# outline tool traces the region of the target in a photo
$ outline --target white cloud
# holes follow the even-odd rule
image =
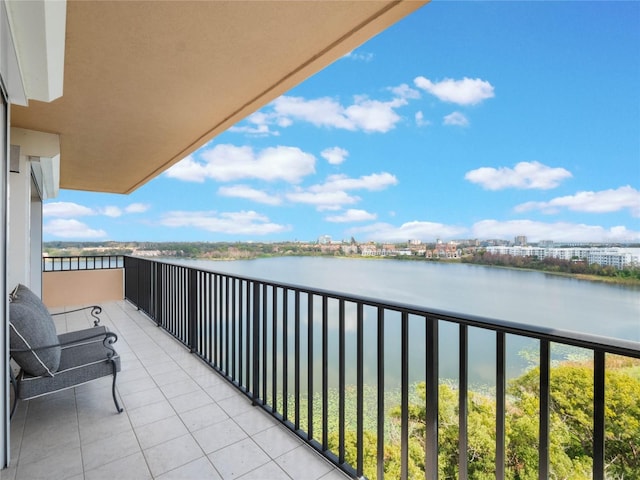
[[[396,97],[407,99],[418,99],[422,96],[419,91],[414,89],[406,84],[402,84],[396,87],[391,87],[390,90]]]
[[[348,151],[342,148],[338,147],[333,147],[325,149],[321,152],[321,156],[326,159],[329,163],[333,165],[337,165],[341,164],[345,161],[347,156],[349,155]]]
[[[208,211],[174,211],[167,213],[161,221],[162,226],[178,228],[191,227],[215,233],[234,235],[265,235],[283,232],[291,229],[289,226],[281,225],[269,221],[269,218],[254,211],[226,212],[221,213]]]
[[[443,122],[444,125],[455,126],[460,126],[464,127],[469,125],[469,121],[465,115],[460,112],[455,111],[444,117]]]
[[[306,191],[298,188],[297,190],[286,194],[286,198],[291,202],[307,204],[316,206],[320,210],[336,210],[345,205],[357,203],[360,199],[359,197],[350,195],[344,191]]]
[[[488,82],[478,78],[472,79],[466,77],[461,80],[456,80],[447,78],[439,82],[434,82],[422,76],[414,78],[414,84],[419,88],[435,96],[441,101],[463,105],[475,105],[487,99],[494,97],[494,87]]]
[[[179,162],[175,164],[167,170],[166,169],[165,175],[171,178],[175,178],[180,180],[196,182],[204,182],[206,175],[206,171],[205,166],[195,161],[192,155],[189,155]]]
[[[373,220],[377,218],[377,214],[370,213],[364,210],[354,209],[348,209],[343,214],[325,217],[325,220],[329,222],[343,223],[352,222],[357,222]]]
[[[250,115],[245,121],[250,125],[236,125],[230,128],[229,131],[240,133],[245,133],[251,136],[259,137],[272,136],[278,136],[281,134],[276,130],[271,130],[269,123],[269,117],[261,110]]]
[[[200,152],[204,163],[197,162],[191,155],[166,171],[167,176],[181,180],[203,182],[207,177],[220,181],[232,181],[242,179],[258,179],[266,181],[272,181],[281,180],[297,184],[305,176],[315,172],[315,157],[311,154],[305,152],[296,147],[280,146],[267,148],[256,153],[251,147],[222,144]]]
[[[385,133],[394,128],[401,118],[394,110],[408,103],[404,98],[398,98],[385,102],[377,100],[372,100],[362,96],[356,97],[353,104],[345,107],[332,98],[326,97],[310,100],[300,97],[282,96],[272,102],[273,114],[279,121],[287,120],[291,123],[295,120],[305,121],[319,127],[335,128],[353,131],[361,130],[369,133],[374,132]]]
[[[450,238],[460,236],[466,232],[466,228],[425,221],[411,221],[398,226],[393,225],[386,223],[378,223],[363,227],[357,227],[350,230],[349,234],[356,236],[364,236],[369,240],[374,240],[384,242],[405,242],[411,239],[420,239],[424,241],[434,241],[438,238]]]
[[[48,234],[55,237],[77,239],[85,239],[106,238],[107,234],[104,230],[100,230],[92,229],[84,223],[74,219],[62,219],[61,218],[52,220],[44,225],[43,228],[44,233]]]
[[[357,52],[351,51],[344,55],[343,58],[357,61],[368,62],[372,61],[374,57],[373,53],[365,52]]]
[[[542,240],[549,239],[560,242],[565,241],[572,242],[576,241],[587,242],[640,242],[640,232],[628,230],[625,226],[616,226],[608,229],[601,226],[569,223],[565,222],[547,223],[529,220],[516,220],[508,221],[484,220],[474,224],[472,228],[472,236],[479,238],[489,238],[512,239],[518,235],[526,235],[530,241],[535,242]]]
[[[420,239],[427,242],[435,241],[438,237],[444,240],[462,237],[475,238],[512,240],[516,235],[526,235],[531,242],[549,239],[559,242],[565,241],[570,242],[640,242],[640,231],[633,231],[624,226],[616,226],[609,228],[596,225],[589,225],[564,222],[548,223],[529,220],[517,220],[503,221],[488,219],[474,223],[470,228],[425,221],[416,221],[408,222],[398,226],[386,223],[377,223],[366,226],[349,229],[347,233],[354,236],[381,242],[404,242],[410,239]]]
[[[83,216],[94,215],[97,213],[92,209],[72,202],[51,202],[43,204],[43,216],[46,218],[56,217],[61,218],[66,218]]]
[[[515,207],[516,212],[522,212],[534,210],[540,210],[545,213],[555,213],[561,209],[565,208],[574,211],[593,213],[608,213],[628,209],[633,217],[640,217],[640,191],[628,185],[614,190],[610,189],[596,192],[592,191],[585,191],[579,192],[574,195],[559,197],[553,199],[547,202],[529,202],[521,204]]]
[[[103,207],[100,211],[103,215],[108,216],[112,218],[120,217],[122,215],[122,211],[119,207],[113,206],[105,206],[107,207]]]
[[[230,197],[242,198],[264,204],[273,205],[278,205],[282,203],[282,199],[280,197],[274,196],[260,190],[258,190],[246,185],[236,185],[232,186],[218,188],[218,194],[223,196]]]
[[[358,178],[352,178],[342,174],[329,176],[324,184],[321,184],[310,187],[310,191],[325,191],[348,190],[355,190],[362,189],[370,191],[378,191],[383,190],[398,183],[397,179],[394,175],[385,172],[362,176]]]
[[[386,172],[376,174],[366,175],[359,178],[352,178],[345,175],[332,175],[328,177],[325,183],[313,185],[305,189],[299,188],[292,192],[287,194],[286,197],[289,201],[314,205],[320,210],[338,210],[344,205],[348,205],[356,203],[361,200],[359,197],[348,194],[347,191],[352,190],[358,190],[379,191],[398,183],[397,178],[393,175]]]
[[[143,213],[149,210],[150,206],[151,205],[140,203],[133,203],[129,205],[123,210],[127,213]]]
[[[432,125],[430,121],[424,119],[424,115],[422,111],[418,111],[415,115],[415,119],[416,125],[420,127]]]
[[[573,176],[568,170],[559,167],[555,168],[547,166],[535,161],[533,162],[521,162],[516,164],[514,168],[502,167],[498,168],[484,167],[470,171],[465,174],[465,179],[473,183],[481,185],[484,189],[491,190],[499,190],[508,188],[529,189],[551,189],[556,187],[565,179]]]

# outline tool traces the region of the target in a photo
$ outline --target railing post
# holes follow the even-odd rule
[[[378,480],[384,479],[384,419],[385,415],[384,404],[384,309],[379,305],[378,310],[378,363],[377,367],[378,381],[378,417],[376,421],[378,425],[377,432],[378,439],[377,446],[377,467]]]
[[[252,318],[253,322],[252,329],[252,348],[253,352],[252,365],[252,391],[252,403],[255,407],[258,403],[260,379],[259,377],[260,367],[260,289],[257,282],[252,282],[253,295]]]
[[[549,478],[549,448],[550,442],[549,438],[550,426],[550,342],[547,340],[541,340],[540,349],[540,386],[539,427],[539,479],[542,480]]]
[[[195,269],[189,269],[188,298],[189,305],[188,306],[188,326],[189,330],[188,334],[190,353],[194,353],[196,351],[197,339],[197,329],[198,295],[198,271]]]
[[[163,303],[164,303],[163,289],[164,283],[163,270],[163,266],[155,262],[151,271],[151,276],[154,280],[154,293],[153,298],[155,303],[154,306],[155,307],[154,316],[157,326],[161,327],[164,317]]]
[[[458,442],[459,448],[459,469],[458,476],[459,480],[468,480],[468,326],[460,323],[459,330],[459,394],[458,399],[459,421],[459,438]]]
[[[407,312],[402,312],[401,317],[401,392],[401,472],[400,479],[407,480],[409,476],[408,468],[409,456],[408,449],[409,451],[409,320]],[[382,422],[379,417],[378,422]],[[380,454],[380,444],[379,446],[379,456]],[[378,473],[379,478],[381,473]],[[380,409],[378,414],[380,416]],[[384,416],[384,409],[382,413]],[[380,330],[378,335],[380,336]],[[380,456],[378,461],[380,462]]]
[[[439,374],[438,369],[438,320],[430,317],[425,317],[426,323],[426,438],[425,461],[425,478],[432,480],[437,480],[438,476],[438,381]]]
[[[496,347],[496,454],[495,456],[496,480],[505,480],[505,461],[506,457],[505,452],[506,424],[505,422],[506,400],[506,373],[505,356],[506,352],[505,347],[506,336],[504,332],[497,332]]]
[[[605,353],[597,349],[594,353],[594,391],[593,400],[594,404],[593,415],[594,428],[593,453],[593,478],[596,480],[601,480],[605,478],[605,385]]]

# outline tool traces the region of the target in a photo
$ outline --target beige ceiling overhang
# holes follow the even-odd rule
[[[424,1],[72,1],[67,3],[63,96],[49,103],[32,100],[27,107],[13,106],[11,114],[14,127],[60,135],[60,188],[119,193],[130,193],[239,121],[423,5]]]

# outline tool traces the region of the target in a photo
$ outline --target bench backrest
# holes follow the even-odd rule
[[[10,303],[10,342],[11,356],[24,371],[35,376],[53,376],[59,367],[61,350],[53,320],[46,307],[38,296],[25,286],[20,284],[12,292],[9,297]],[[37,350],[31,350],[47,346],[53,347]],[[16,350],[29,350],[31,351],[14,351]]]

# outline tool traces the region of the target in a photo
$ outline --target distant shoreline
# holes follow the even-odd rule
[[[284,254],[280,255],[270,254],[265,254],[242,258],[212,258],[204,256],[190,257],[197,260],[224,261],[253,260],[271,258],[300,257],[313,257],[341,259],[373,260],[377,261],[392,260],[406,262],[423,262],[443,264],[463,264],[510,270],[538,272],[542,273],[585,281],[605,283],[613,285],[640,287],[640,279],[602,276],[597,275],[549,271],[541,269],[527,268],[521,268],[510,266],[489,265],[480,263],[467,262],[463,262],[459,259],[429,259],[414,257],[345,255],[347,256],[328,255],[308,253],[309,254]]]

